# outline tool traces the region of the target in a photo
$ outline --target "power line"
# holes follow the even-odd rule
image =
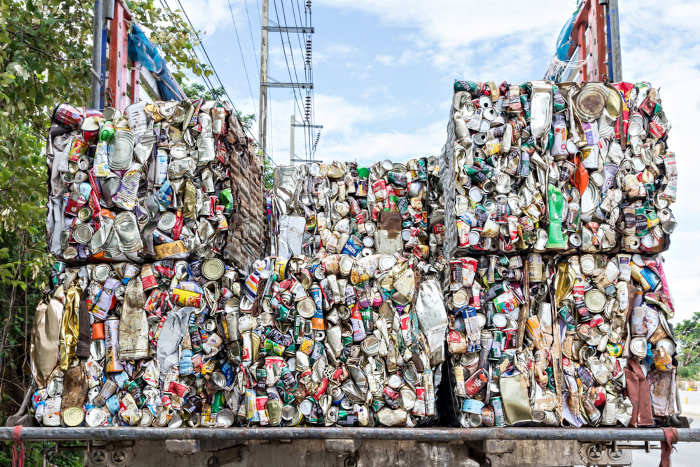
[[[210,57],[201,39],[197,30],[194,26],[186,12],[180,0],[176,0],[179,6],[196,37],[198,41],[200,47],[204,53],[205,56],[210,65],[217,80],[229,100],[235,109],[235,106],[216,70]]]
[[[200,74],[206,88],[208,88],[209,92],[213,95],[215,89],[210,80],[206,75],[202,67],[202,63],[193,47],[192,49],[188,49],[189,54],[199,66],[200,70]],[[161,5],[170,12],[171,15],[176,15],[175,13],[167,3],[165,0],[160,0]]]
[[[317,130],[316,142],[313,142],[313,129],[315,126],[314,103],[314,98],[313,89],[307,90],[307,91],[307,93],[309,118],[311,126],[307,128],[313,158],[320,133],[320,129]],[[311,44],[311,35],[307,34],[305,37],[305,42],[307,45],[305,60],[305,70],[307,74],[309,82],[313,82],[313,68],[311,56],[312,51]],[[304,20],[307,25],[311,25],[311,0],[306,1]],[[295,3],[299,11],[299,16],[301,19],[301,8],[298,1]]]
[[[236,108],[235,104],[231,98],[221,80],[197,31],[186,12],[180,0],[177,0],[181,10],[197,39],[200,47],[204,53],[205,56],[210,65],[213,72],[220,86],[223,90],[235,112],[239,115],[242,115],[240,111]],[[262,152],[263,156],[274,162],[270,156],[266,153],[250,130],[250,129],[243,125],[244,131],[248,132],[251,138]],[[164,1],[169,11],[173,12],[166,0],[161,0],[162,4]]]
[[[279,32],[283,50],[283,54],[285,61],[288,74],[290,81],[293,81],[291,74],[291,69],[289,65],[284,38],[281,29]],[[299,102],[297,98],[297,92],[295,88],[292,88],[293,93],[295,102],[300,113],[303,114],[302,107]],[[274,1],[275,11],[275,15],[277,20],[277,24],[280,24],[278,12],[277,1]],[[298,83],[298,77],[296,81]]]
[[[286,34],[289,45],[292,65],[296,82],[299,82],[298,76],[294,59],[293,47],[290,39],[288,30],[287,29]],[[286,50],[284,41],[284,37],[282,34],[282,29],[279,32],[283,48],[283,52],[289,75],[290,81],[292,81],[291,72],[287,58]],[[297,100],[297,92],[296,88],[292,88],[295,100],[299,109],[301,116],[306,115],[303,111],[304,106],[299,104]],[[285,27],[288,25],[284,5],[284,1],[280,0]],[[275,14],[277,21],[277,25],[281,24],[279,18],[277,0],[274,0],[275,10]],[[308,159],[308,143],[305,131],[305,155]],[[299,100],[303,102],[300,90],[299,93]]]
[[[244,5],[245,13],[247,18],[247,22],[249,29],[249,34],[250,36],[252,49],[255,51],[256,49],[255,45],[255,41],[253,37],[252,26],[248,10],[248,0],[244,0]],[[260,66],[258,62],[257,56],[254,52],[253,55],[256,65],[256,66],[258,70]]]
[[[231,4],[229,0],[227,0],[228,8],[231,15],[232,20],[234,28],[235,35],[242,61],[244,73],[245,74],[248,87],[251,99],[254,103],[254,99],[246,64],[242,47],[238,32],[237,25]]]
[[[302,22],[302,17],[298,1],[292,0],[293,4],[292,11],[294,19],[295,24],[299,24],[301,26],[308,26],[307,22]],[[302,56],[304,56],[304,47],[301,38],[302,34],[297,34],[297,39]],[[307,82],[310,82],[306,65],[305,66],[305,78]],[[296,13],[298,9],[299,13],[299,23],[297,23],[297,17]]]
[[[304,63],[304,76],[308,83],[310,82],[308,69],[305,58],[305,54],[301,39],[301,34],[296,35],[300,50],[301,55]],[[301,22],[301,12],[299,12],[299,20],[297,20],[296,10],[299,6],[297,1],[291,0],[292,5],[291,8],[295,27],[308,26]],[[312,141],[309,132],[309,128],[305,128],[304,134],[305,154],[306,158],[308,159],[311,152],[310,150]],[[307,103],[305,101],[304,106],[305,113],[304,116],[304,121],[308,120],[307,108],[306,107]],[[293,56],[293,49],[289,35],[289,31],[287,29],[287,36],[292,52],[292,58]],[[287,22],[284,6],[282,2],[282,10],[285,23]],[[307,101],[312,91],[311,90],[306,90]],[[296,67],[295,69],[295,78],[296,76]]]

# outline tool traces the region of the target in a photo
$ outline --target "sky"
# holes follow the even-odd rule
[[[445,141],[454,79],[519,83],[542,78],[553,55],[559,31],[575,9],[576,0],[504,0],[486,3],[474,0],[316,0],[312,2],[314,98],[314,121],[324,126],[316,152],[317,159],[368,162],[385,159],[402,160],[417,156],[438,155]],[[669,144],[677,156],[679,175],[678,201],[672,207],[678,223],[664,265],[676,308],[676,322],[699,311],[700,287],[700,157],[695,158],[700,122],[700,4],[695,0],[619,0],[623,76],[625,81],[648,81],[660,90],[664,110],[672,125]],[[229,0],[210,0],[181,0],[190,19],[203,33],[203,42],[235,106],[244,113],[258,113],[261,0]],[[289,162],[290,120],[296,106],[288,89],[270,89],[268,152],[279,165]],[[294,24],[294,15],[304,11],[305,0],[270,0],[270,24]],[[269,76],[275,81],[290,81],[283,54],[280,33],[270,32]],[[297,37],[290,35],[298,76],[303,76],[303,62]],[[304,155],[304,138],[300,129],[295,135],[297,156]],[[168,0],[174,9],[177,0]]]

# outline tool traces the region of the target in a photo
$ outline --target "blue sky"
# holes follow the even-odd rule
[[[313,5],[313,63],[315,87],[315,121],[324,125],[316,156],[323,160],[355,160],[363,162],[385,159],[403,160],[417,155],[438,154],[443,144],[454,79],[520,82],[541,78],[552,56],[558,32],[575,8],[575,0],[549,0],[484,2],[472,0],[314,0]],[[700,1],[620,0],[623,75],[626,81],[645,80],[660,88],[664,107],[672,125],[670,145],[677,155],[680,174],[678,200],[673,209],[679,223],[666,259],[666,268],[679,318],[699,311],[700,289],[700,163],[697,138],[700,128],[700,19]],[[227,0],[182,0],[189,17],[204,34],[204,43],[231,97],[243,112],[258,113],[259,0],[231,0],[252,94],[249,90]],[[268,151],[279,165],[287,162],[289,157],[289,121],[294,107],[289,90],[270,90],[270,122]],[[270,77],[288,82],[279,33],[270,33]],[[282,23],[282,1],[270,0],[271,23],[276,22],[274,4],[278,6]],[[302,59],[294,36],[297,73],[301,74]],[[284,9],[290,24],[293,0],[284,0]],[[297,132],[297,154],[303,153],[303,134]]]

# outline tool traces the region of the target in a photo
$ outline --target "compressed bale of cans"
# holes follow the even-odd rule
[[[72,267],[55,267],[52,279],[53,290],[48,300],[38,306],[31,342],[32,373],[39,389],[33,394],[33,404],[37,421],[46,426],[230,426],[235,422],[238,408],[236,382],[239,377],[240,347],[237,332],[241,285],[237,271],[216,258],[203,261],[165,260],[137,265],[133,263],[94,264]]]
[[[406,163],[393,163],[387,160],[363,167],[355,163],[333,162],[328,164],[316,163],[293,167],[280,167],[275,170],[275,187],[268,203],[272,215],[271,234],[274,253],[281,256],[323,253],[341,253],[356,257],[375,253],[390,254],[397,252],[426,260],[439,254],[444,234],[444,204],[439,176],[441,169],[437,157],[411,159]]]
[[[446,296],[450,324],[447,337],[453,392],[453,407],[459,424],[465,427],[535,424],[575,426],[648,426],[667,423],[670,417],[678,414],[675,385],[675,343],[668,321],[674,314],[660,258],[626,254],[609,255],[591,254],[544,258],[535,252],[526,256],[493,255],[453,259],[450,263],[449,291]]]
[[[242,338],[242,370],[255,385],[246,385],[240,414],[243,421],[252,425],[389,426],[414,426],[436,420],[436,389],[440,382],[440,365],[444,359],[444,335],[447,323],[439,282],[429,270],[419,270],[419,260],[411,256],[376,254],[355,258],[347,254],[320,254],[313,257],[267,258],[256,263],[245,283],[245,292],[240,304],[240,331]]]
[[[302,394],[293,401],[293,394],[283,395],[285,413],[294,420],[302,419],[315,424],[411,426],[433,422],[437,419],[435,393],[441,378],[446,320],[441,289],[430,259],[439,254],[444,220],[437,157],[412,159],[406,163],[379,162],[363,167],[355,163],[315,163],[294,167],[280,167],[275,170],[275,187],[268,200],[268,210],[271,214],[271,244],[278,257],[292,257],[285,268],[292,277],[287,279],[275,268],[274,280],[268,279],[265,291],[253,293],[248,301],[258,301],[271,316],[263,320],[257,331],[251,331],[250,340],[285,330],[285,341],[269,343],[286,354],[276,356],[291,372],[287,377]],[[253,359],[251,365],[261,371],[262,359]],[[253,274],[246,286],[259,280]]]
[[[446,211],[455,214],[446,225],[451,249],[458,254],[474,252],[561,251],[656,253],[668,248],[668,237],[675,227],[675,220],[669,206],[676,198],[677,176],[675,156],[667,147],[669,124],[664,113],[659,92],[648,83],[552,83],[539,80],[517,85],[456,81],[447,140],[443,151],[455,180],[449,180]]]
[[[440,382],[447,318],[436,272],[430,265],[429,229],[435,252],[442,219],[438,196],[429,196],[427,186],[437,169],[425,159],[404,165],[383,162],[384,169],[351,170],[338,177],[331,170],[345,169],[342,164],[320,165],[318,178],[309,182],[309,192],[300,199],[330,190],[324,206],[305,205],[299,239],[307,241],[308,257],[290,255],[270,257],[254,262],[250,268],[236,268],[215,257],[185,261],[169,259],[139,264],[128,262],[68,266],[56,261],[51,297],[39,307],[32,339],[32,369],[39,388],[33,398],[36,419],[46,426],[192,426],[271,425],[412,426],[436,421],[436,389]],[[374,233],[380,246],[390,240],[392,247],[373,248]],[[347,216],[341,202],[355,210],[352,220]],[[274,193],[269,206],[284,207]],[[280,236],[291,226],[278,220]],[[429,219],[429,206],[436,206],[435,215]],[[353,197],[337,198],[347,190]],[[379,218],[392,214],[391,222]],[[335,211],[320,209],[332,205]]]
[[[669,127],[657,91],[647,83],[550,83],[541,81],[516,85],[457,81],[442,163],[449,169],[442,177],[446,211],[455,215],[445,223],[444,253],[449,262],[444,285],[450,323],[447,339],[454,424],[465,426],[532,424],[575,426],[647,426],[670,423],[677,414],[675,344],[669,320],[674,312],[659,253],[667,248],[676,222],[668,206],[675,200],[677,180],[674,154],[665,146]]]
[[[226,256],[232,264],[243,267],[262,254],[265,218],[263,209],[261,163],[240,121],[228,103],[197,100],[131,104],[122,112],[109,108],[102,112],[60,104],[54,111],[46,152],[49,171],[49,196],[47,226],[47,242],[51,253],[57,258],[74,264],[99,261],[147,261],[196,257]]]

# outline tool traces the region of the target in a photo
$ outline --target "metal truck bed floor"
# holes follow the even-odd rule
[[[663,429],[659,428],[578,428],[534,427],[478,428],[473,429],[451,428],[303,428],[286,427],[252,428],[158,428],[136,427],[71,428],[25,427],[21,429],[21,440],[86,440],[109,441],[169,440],[173,439],[196,440],[293,440],[309,439],[410,440],[426,442],[502,440],[574,440],[584,442],[609,441],[660,441],[664,439]],[[696,428],[678,429],[679,442],[700,442],[700,429]],[[1,427],[0,432],[0,440],[13,440],[13,427]]]

